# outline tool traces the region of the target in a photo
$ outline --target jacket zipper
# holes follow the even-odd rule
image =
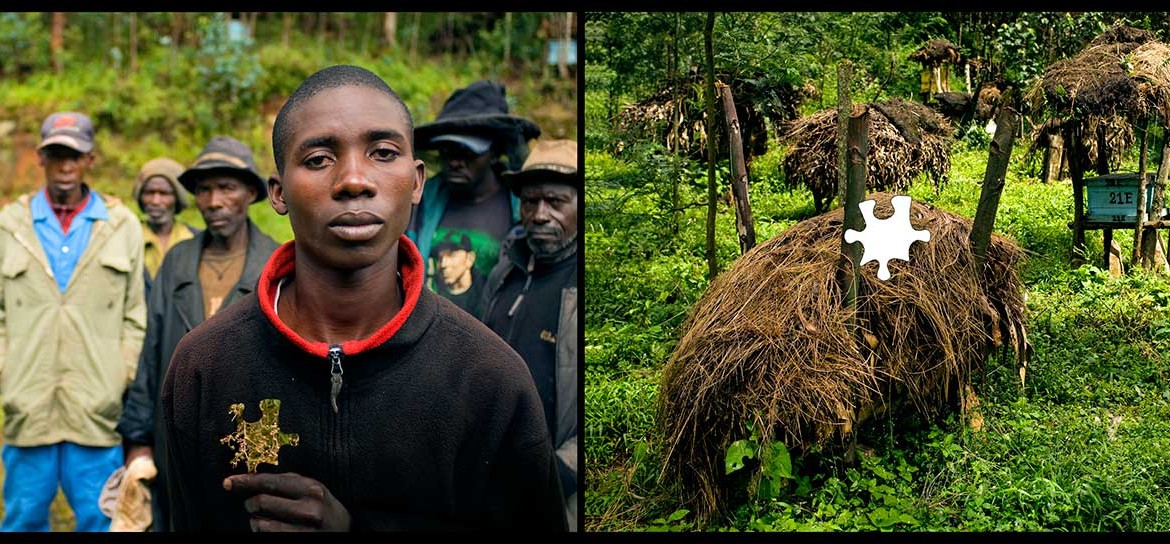
[[[342,358],[344,354],[339,344],[334,344],[329,347],[328,356],[331,363],[331,403],[334,413],[338,414],[337,396],[339,393],[343,383],[342,377],[343,371],[341,364]]]

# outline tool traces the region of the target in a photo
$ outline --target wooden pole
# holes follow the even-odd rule
[[[850,61],[844,60],[838,64],[837,93],[837,110],[838,116],[837,139],[838,152],[837,185],[837,201],[843,205],[846,201],[848,153],[847,140],[848,120],[852,113],[852,108],[849,89],[852,73],[852,65]],[[824,206],[828,208],[829,201]]]
[[[715,229],[717,194],[715,179],[715,152],[713,143],[714,94],[715,90],[714,79],[713,30],[715,14],[708,11],[704,33],[706,60],[705,104],[706,114],[705,126],[707,135],[706,142],[708,161],[708,208],[706,228],[706,250],[708,265],[708,280],[713,281],[718,272],[718,268],[715,244]]]
[[[1147,145],[1149,122],[1148,118],[1142,125],[1140,137],[1139,175],[1137,202],[1137,217],[1134,229],[1134,239],[1132,251],[1132,263],[1143,263],[1142,251],[1144,230],[1143,225],[1147,218],[1147,198],[1146,194],[1148,183],[1146,174],[1147,166],[1148,145]]]
[[[1170,265],[1167,261],[1165,247],[1156,229],[1148,229],[1143,236],[1143,251],[1144,259],[1148,259],[1147,267],[1163,273],[1170,273]],[[1170,139],[1163,143],[1160,165],[1155,175],[1152,208],[1155,214],[1151,219],[1162,220],[1163,216],[1162,210],[1166,207],[1165,196],[1165,184],[1170,167]],[[1164,126],[1163,133],[1167,134],[1168,129]]]
[[[995,133],[989,146],[989,157],[973,224],[969,237],[972,251],[976,260],[977,270],[982,271],[1001,195],[1004,187],[1006,174],[1014,142],[1018,119],[1014,106],[1015,94],[1014,89],[1009,87],[1002,96],[999,109],[995,119],[996,127]]]
[[[839,123],[838,140],[839,173],[838,177],[839,199],[843,207],[843,222],[841,236],[842,252],[849,264],[844,279],[844,307],[856,311],[856,298],[859,287],[861,244],[845,242],[844,233],[847,229],[862,230],[864,225],[858,204],[864,199],[866,188],[869,119],[868,110],[863,108],[855,115],[850,93],[852,64],[846,60],[838,64],[838,119]]]
[[[1068,144],[1065,154],[1068,161],[1073,193],[1074,205],[1073,233],[1071,262],[1073,266],[1079,266],[1083,261],[1085,250],[1084,228],[1083,173],[1080,157],[1082,144],[1081,137],[1082,128],[1071,123],[1066,140]]]
[[[741,129],[730,87],[722,82],[717,82],[718,90],[722,97],[722,101],[728,128],[731,166],[731,194],[736,212],[737,233],[742,254],[754,247],[756,242],[748,189],[748,174],[745,163],[743,150]]]

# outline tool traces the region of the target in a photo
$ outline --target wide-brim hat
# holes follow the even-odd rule
[[[583,177],[578,174],[578,146],[576,141],[559,139],[538,141],[528,156],[522,168],[517,171],[506,171],[500,176],[513,194],[519,195],[520,190],[524,185],[535,182],[559,183],[575,187],[580,191],[583,187]]]
[[[184,171],[183,165],[173,159],[166,157],[158,157],[145,162],[138,173],[132,193],[133,199],[141,205],[141,194],[147,180],[153,177],[162,177],[170,184],[175,193],[176,199],[176,214],[180,213],[189,206],[191,194],[179,181],[179,177]]]
[[[417,126],[414,130],[414,148],[421,150],[435,149],[438,144],[432,140],[437,136],[448,134],[466,134],[492,140],[502,152],[508,154],[512,167],[523,162],[528,140],[539,137],[541,130],[535,122],[525,117],[509,113],[505,87],[497,82],[481,80],[455,91],[447,100],[435,121]]]
[[[232,175],[256,189],[256,196],[252,204],[267,198],[267,178],[261,177],[256,166],[251,149],[245,144],[233,138],[225,136],[215,136],[205,146],[193,164],[179,176],[179,180],[186,189],[194,195],[197,182],[208,175],[215,173]]]

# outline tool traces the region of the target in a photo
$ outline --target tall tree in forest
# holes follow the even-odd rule
[[[392,50],[397,48],[397,12],[385,12],[383,19],[383,32],[388,45]]]
[[[136,12],[130,13],[129,36],[129,59],[130,57],[129,70],[131,74],[136,73],[138,69],[138,20]]]
[[[714,94],[715,90],[714,75],[713,32],[715,16],[714,12],[708,12],[707,19],[704,29],[704,38],[706,58],[706,90],[705,95],[706,117],[705,129],[708,136],[706,140],[708,159],[708,210],[706,228],[706,250],[708,265],[708,280],[712,282],[718,273],[718,267],[715,244],[715,228],[717,205],[717,192],[715,178],[715,149],[713,144],[714,124]]]
[[[50,39],[50,53],[54,72],[60,74],[63,70],[63,61],[64,31],[66,24],[66,14],[63,12],[53,12]]]

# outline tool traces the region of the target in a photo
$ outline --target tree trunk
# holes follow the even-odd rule
[[[411,41],[409,50],[409,54],[412,64],[415,61],[417,53],[417,47],[420,30],[421,18],[422,14],[416,11],[411,33]]]
[[[66,23],[66,13],[62,12],[52,12],[52,19],[50,41],[50,51],[53,68],[56,74],[60,74],[63,70],[63,60],[64,34]]]
[[[512,20],[512,12],[505,12],[504,19],[504,47],[503,60],[505,68],[511,68],[511,42]]]
[[[742,254],[754,247],[756,243],[753,218],[750,203],[748,187],[748,175],[744,158],[741,129],[730,87],[722,83],[718,83],[726,119],[729,138],[731,173],[731,195],[736,213],[737,234]]]
[[[562,38],[558,56],[558,73],[560,78],[565,79],[569,77],[568,64],[569,45],[571,38],[573,12],[567,12],[565,15]]]
[[[1018,119],[1014,109],[1015,93],[1014,88],[1008,88],[1003,95],[995,120],[996,130],[989,147],[989,157],[973,224],[969,239],[976,262],[976,269],[981,272],[985,261],[987,248],[990,242],[999,203],[1014,142]]]
[[[1132,263],[1144,262],[1142,251],[1143,246],[1144,224],[1147,218],[1147,192],[1148,181],[1146,175],[1147,168],[1149,119],[1142,124],[1140,138],[1139,172],[1137,202],[1136,223],[1134,229],[1134,240],[1132,250]]]
[[[1070,127],[1065,139],[1068,145],[1064,154],[1067,159],[1072,183],[1074,206],[1072,253],[1070,260],[1074,267],[1083,263],[1085,252],[1083,184],[1084,186],[1083,166],[1079,157],[1083,150],[1082,135],[1080,127]]]
[[[1163,273],[1170,273],[1170,264],[1166,260],[1165,250],[1156,229],[1150,228],[1143,236],[1143,262],[1147,267]],[[1166,205],[1165,198],[1165,185],[1168,173],[1170,173],[1170,137],[1163,145],[1160,164],[1154,179],[1153,201],[1152,208],[1155,212],[1156,219],[1162,219],[1164,214],[1162,212]],[[1165,126],[1163,132],[1167,134]]]
[[[707,136],[706,141],[708,160],[708,209],[706,227],[706,253],[708,264],[708,281],[713,281],[718,273],[718,267],[715,243],[715,225],[716,219],[717,193],[715,177],[715,150],[712,144],[714,109],[714,95],[715,89],[714,80],[713,29],[715,16],[714,12],[708,12],[704,32],[704,39],[706,59],[706,84],[705,101],[706,117],[705,124]]]
[[[849,266],[845,276],[845,285],[843,301],[844,307],[856,311],[856,301],[860,280],[860,263],[863,248],[860,242],[849,243],[845,241],[844,232],[849,229],[860,230],[864,227],[859,205],[866,195],[867,183],[868,138],[869,122],[868,108],[861,104],[857,113],[853,114],[854,107],[847,95],[845,102],[839,102],[838,107],[847,106],[849,113],[846,132],[847,172],[847,189],[843,200],[842,251],[848,262]],[[849,317],[850,327],[856,326],[855,317]]]
[[[397,12],[385,12],[383,19],[383,32],[387,45],[392,49],[397,49],[397,41],[396,37],[397,33]]]
[[[327,36],[328,16],[328,12],[317,12],[317,35],[319,44],[322,48],[326,41]]]
[[[290,12],[284,12],[282,15],[282,45],[287,48],[289,46],[291,38],[291,31],[294,19],[294,14]]]
[[[1045,155],[1041,178],[1043,183],[1049,183],[1060,180],[1062,171],[1064,141],[1062,135],[1058,132],[1053,132],[1048,134],[1048,144]]]
[[[129,50],[130,56],[129,70],[132,74],[137,72],[138,66],[138,42],[137,19],[137,13],[133,11],[130,15]]]
[[[837,147],[838,151],[837,158],[837,199],[844,207],[848,190],[848,179],[847,175],[848,161],[848,148],[847,143],[848,121],[852,113],[852,107],[849,89],[852,75],[852,64],[848,61],[841,61],[838,65],[837,92],[837,111],[838,115],[837,138]],[[823,204],[826,210],[833,197],[831,195],[828,202]],[[817,212],[824,211],[818,203]]]

